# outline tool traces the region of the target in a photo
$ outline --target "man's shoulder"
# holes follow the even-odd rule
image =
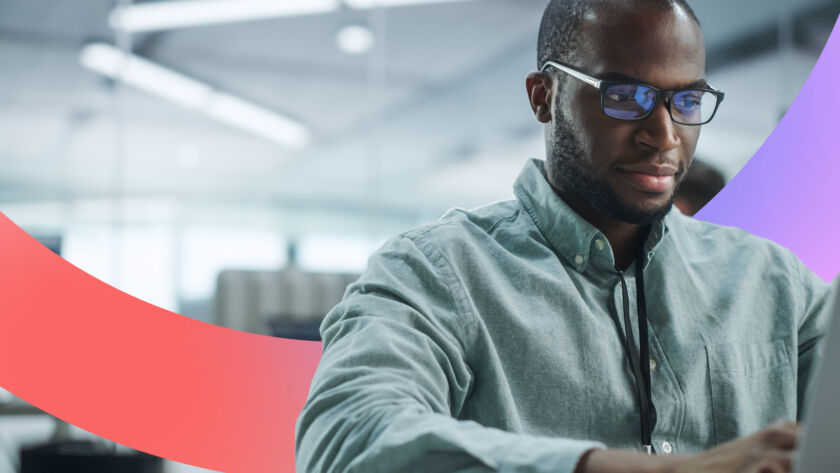
[[[418,258],[439,264],[446,260],[451,262],[487,257],[490,248],[503,249],[516,239],[534,237],[528,227],[530,221],[517,200],[505,200],[468,210],[460,208],[451,209],[436,221],[417,226],[402,232],[390,239],[371,256],[375,258],[385,256],[405,261]]]
[[[787,259],[792,256],[792,252],[781,245],[766,238],[756,235],[738,227],[721,225],[678,214],[674,216],[675,228],[678,233],[677,239],[686,245],[694,246],[697,251],[724,253],[736,252],[742,254],[764,255],[776,259],[780,258]]]
[[[682,231],[695,238],[706,238],[732,240],[739,241],[743,239],[754,239],[765,240],[738,227],[721,225],[681,214],[679,211],[675,211],[670,214],[672,226]],[[677,222],[677,226],[672,224]]]
[[[470,210],[460,209],[449,210],[437,221],[417,226],[392,237],[370,256],[362,279],[399,276],[402,285],[415,276],[425,287],[430,283],[430,274],[449,275],[466,261],[474,262],[491,258],[490,254],[498,254],[489,248],[504,250],[506,240],[521,233],[526,224],[521,221],[521,208],[516,200],[498,202]]]
[[[521,206],[517,200],[503,200],[472,209],[454,208],[449,210],[437,221],[415,227],[400,234],[399,236],[419,243],[432,241],[442,244],[449,242],[466,240],[487,237],[506,225],[514,224],[520,214]]]

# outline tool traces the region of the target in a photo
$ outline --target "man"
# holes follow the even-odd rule
[[[439,222],[412,230],[386,243],[370,260],[366,272],[322,323],[324,353],[298,424],[297,465],[299,471],[564,472],[788,472],[796,438],[796,425],[814,359],[815,341],[826,325],[818,316],[827,287],[788,251],[742,231],[695,221],[671,209],[675,190],[690,164],[702,123],[711,119],[722,95],[704,83],[705,51],[700,27],[688,5],[679,0],[553,0],[544,13],[539,42],[539,69],[525,80],[531,107],[546,131],[546,162],[530,160],[514,184],[515,200],[446,215]]]

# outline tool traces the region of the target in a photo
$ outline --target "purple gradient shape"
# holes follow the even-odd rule
[[[697,214],[698,218],[714,223],[742,228],[754,234],[771,240],[793,251],[810,269],[827,281],[840,272],[840,115],[840,87],[837,82],[840,71],[840,20],[838,20],[811,74],[794,102],[776,128],[747,164],[716,197]]]

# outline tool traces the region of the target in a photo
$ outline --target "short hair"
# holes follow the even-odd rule
[[[639,5],[652,6],[663,10],[672,9],[676,6],[682,7],[699,26],[700,22],[686,0],[551,0],[543,13],[538,39],[537,58],[537,67],[541,69],[547,60],[572,64],[577,61],[580,50],[581,40],[580,36],[581,20],[586,14],[599,8],[614,6],[632,6]]]

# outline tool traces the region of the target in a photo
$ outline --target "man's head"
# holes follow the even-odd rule
[[[549,181],[562,196],[588,211],[629,223],[648,223],[661,217],[670,210],[676,188],[689,166],[699,135],[700,127],[673,123],[663,100],[659,101],[647,117],[637,121],[620,120],[603,114],[599,89],[549,66],[544,72],[529,75],[527,85],[532,107],[538,120],[546,124],[546,165]],[[673,90],[705,85],[705,48],[698,21],[689,7],[681,0],[552,0],[546,9],[540,31],[538,57],[540,68],[547,61],[559,62],[602,80],[625,79],[650,85],[663,90]]]

